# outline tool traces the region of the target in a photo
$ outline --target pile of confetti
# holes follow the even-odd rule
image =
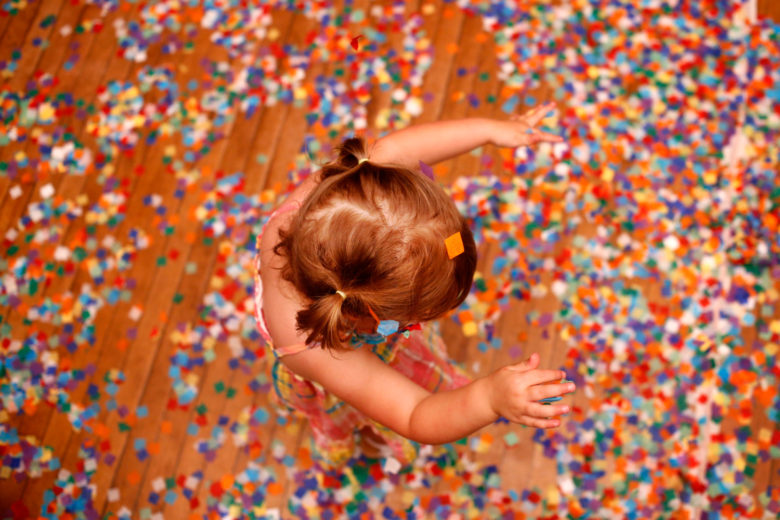
[[[0,146],[14,150],[0,161],[1,196],[16,220],[0,213],[0,353],[0,481],[40,491],[41,511],[30,511],[14,496],[9,518],[161,518],[161,508],[182,504],[217,518],[359,518],[368,515],[384,518],[656,518],[660,517],[765,518],[780,516],[780,487],[755,487],[757,466],[771,467],[780,456],[780,321],[778,313],[780,262],[780,25],[765,19],[751,20],[749,1],[577,0],[553,8],[545,2],[461,1],[424,4],[417,13],[401,2],[361,9],[347,2],[339,12],[328,2],[86,2],[84,16],[61,21],[65,13],[47,15],[29,29],[32,46],[0,49],[0,77],[15,81],[28,53],[68,44],[72,35],[108,36],[135,73],[104,79],[88,100],[60,88],[58,77],[83,61],[77,39],[68,47],[61,70],[44,70],[0,87]],[[426,75],[439,58],[424,20],[456,11],[479,17],[496,55],[496,70],[458,70],[457,75],[500,80],[500,93],[461,92],[450,101],[512,113],[542,101],[534,93],[546,87],[560,107],[544,123],[567,142],[480,156],[480,170],[447,186],[481,246],[501,249],[488,271],[478,273],[471,294],[452,317],[467,337],[479,337],[479,352],[508,348],[513,359],[520,353],[495,333],[504,312],[519,302],[556,298],[557,313],[527,312],[527,327],[553,328],[569,377],[586,397],[558,430],[538,431],[532,437],[557,472],[555,488],[508,489],[497,466],[479,461],[494,446],[516,450],[518,435],[503,424],[449,446],[425,447],[410,468],[391,459],[356,459],[344,470],[323,469],[307,443],[292,449],[278,438],[298,436],[301,423],[272,409],[271,385],[265,372],[269,357],[254,326],[252,295],[254,240],[284,187],[248,193],[249,172],[216,172],[207,163],[238,119],[255,119],[262,108],[283,104],[307,109],[305,141],[289,172],[290,185],[307,176],[340,137],[356,131],[380,134],[407,126],[428,109],[435,93],[423,91]],[[99,473],[129,457],[142,464],[158,456],[161,443],[133,432],[166,410],[183,413],[184,456],[211,464],[227,449],[242,453],[244,465],[212,481],[201,471],[147,475],[152,491],[139,497],[122,495],[120,483]],[[183,252],[167,245],[175,237],[213,253],[213,266],[187,261],[184,276],[209,278],[198,302],[177,291],[171,300],[197,310],[170,324],[167,315],[146,317],[145,299],[151,280],[137,269],[163,269]],[[121,399],[128,384],[125,350],[144,338],[166,340],[168,402],[135,405]],[[47,410],[71,427],[71,444],[56,448],[17,425]],[[253,404],[216,416],[201,401],[223,397],[228,403],[241,394],[260,396]],[[300,44],[285,43],[275,21],[290,16],[310,25]],[[11,24],[39,6],[34,2],[7,2],[0,7],[0,20]],[[143,153],[162,164],[139,166],[119,176],[118,158]],[[96,324],[120,316],[132,326],[110,332]],[[391,106],[374,113],[369,107],[375,94],[389,95]],[[169,173],[173,182],[148,181],[146,168]],[[124,225],[132,203],[147,225]],[[84,362],[93,347],[108,351],[98,364]],[[228,367],[215,383],[205,368]],[[127,483],[138,483],[141,469],[125,471]],[[163,435],[177,427],[164,420]],[[34,487],[48,475],[50,487]],[[185,62],[199,73],[187,76]]]

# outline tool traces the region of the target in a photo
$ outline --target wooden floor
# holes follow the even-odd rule
[[[248,293],[251,237],[264,213],[289,183],[288,172],[305,170],[304,138],[311,138],[310,153],[321,158],[328,152],[316,147],[339,142],[338,124],[311,123],[306,117],[326,108],[308,105],[314,91],[345,72],[352,34],[321,31],[317,20],[287,9],[272,9],[268,26],[258,16],[251,27],[262,27],[269,51],[263,60],[249,52],[237,38],[233,55],[209,39],[217,32],[202,28],[209,14],[195,8],[148,23],[149,6],[123,2],[102,14],[98,5],[44,0],[14,3],[19,12],[0,17],[3,136],[8,130],[14,104],[7,93],[37,98],[39,123],[14,126],[28,138],[1,145],[0,160],[20,165],[16,171],[0,170],[0,231],[4,238],[0,277],[17,270],[39,283],[11,302],[7,284],[0,309],[0,351],[8,360],[24,348],[41,353],[36,363],[7,367],[1,375],[0,433],[15,432],[20,439],[0,440],[0,456],[18,460],[21,445],[43,450],[23,457],[38,464],[16,472],[4,464],[0,473],[0,518],[37,517],[43,504],[63,511],[62,496],[84,499],[98,515],[127,513],[138,519],[160,512],[166,518],[199,517],[237,487],[237,476],[250,466],[268,472],[257,486],[265,497],[252,514],[296,517],[287,506],[300,486],[293,469],[311,467],[308,426],[301,420],[278,417],[265,375],[268,357],[250,327],[253,315]],[[436,0],[404,3],[392,28],[392,6],[383,7],[389,48],[404,48],[403,23],[416,13],[435,53],[429,71],[420,71],[425,42],[407,51],[413,59],[397,71],[402,81],[419,72],[424,105],[415,122],[474,116],[503,118],[504,85],[497,75],[497,46],[479,18],[451,4]],[[497,467],[503,490],[537,490],[549,505],[559,499],[558,465],[546,455],[533,430],[496,424],[458,446],[462,467],[434,480],[430,489],[399,485],[386,499],[396,512],[412,506],[415,496],[442,497],[464,484],[480,488],[462,469]],[[557,323],[527,325],[529,313],[557,313],[561,303],[549,295],[513,302],[499,320],[496,333],[506,348],[484,351],[484,338],[464,336],[461,325],[450,319],[441,324],[452,355],[477,376],[538,351],[545,366],[565,367],[567,354]],[[240,79],[226,70],[204,70],[203,58],[242,69],[237,57],[251,55],[256,64],[271,62],[275,53],[291,82],[300,82],[295,101],[258,106],[248,118],[236,99],[221,99],[219,92]],[[373,86],[351,97],[367,96],[368,135],[378,135],[398,93]],[[751,495],[757,499],[780,486],[777,458],[755,464]],[[481,168],[487,159],[472,153],[435,168],[444,185]],[[745,426],[776,439],[777,426],[763,413],[749,413],[745,423],[728,416],[719,427],[731,432]],[[193,27],[191,35],[166,29],[141,60],[134,61],[132,40],[152,37],[163,22]],[[291,49],[304,49],[320,37],[304,77],[296,79]],[[184,107],[176,114],[139,112],[136,100],[167,108],[169,95],[179,95]],[[481,248],[480,272],[489,274],[502,248],[491,242]],[[578,392],[572,401],[583,417],[601,393]],[[643,281],[649,300],[668,305],[660,282]],[[51,135],[63,159],[30,163],[41,156]],[[780,22],[780,3],[758,1],[759,13]],[[743,331],[747,352],[758,342],[758,329],[747,327]],[[499,167],[509,156],[488,148],[484,153]],[[127,40],[119,42],[120,20],[141,22],[140,29],[126,22]],[[370,12],[370,3],[362,0],[342,5]],[[552,100],[545,86],[525,94]],[[136,122],[145,128],[137,143],[130,142]],[[613,460],[592,462],[606,472],[615,468]],[[572,237],[567,236],[550,255],[566,250]],[[156,66],[157,81],[138,76]],[[471,104],[470,96],[483,101],[493,95],[500,102]],[[578,236],[597,233],[584,223]],[[213,88],[212,105],[201,97]],[[367,33],[358,46],[378,36]],[[679,506],[693,516],[696,506]]]

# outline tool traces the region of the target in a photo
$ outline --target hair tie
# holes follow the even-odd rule
[[[340,296],[341,296],[343,302],[345,300],[347,296],[344,292],[340,290],[337,290],[334,292]]]
[[[364,157],[358,160],[358,164],[362,164],[364,162],[368,161],[368,158]]]

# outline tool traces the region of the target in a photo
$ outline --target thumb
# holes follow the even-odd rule
[[[528,359],[528,360],[517,363],[510,366],[512,370],[523,372],[535,369],[539,366],[540,358],[537,353],[533,353]]]

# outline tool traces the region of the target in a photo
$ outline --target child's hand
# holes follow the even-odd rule
[[[545,405],[538,402],[542,399],[557,396],[574,391],[574,383],[556,384],[544,384],[555,381],[559,381],[565,377],[565,373],[558,370],[538,370],[539,356],[534,353],[528,361],[506,366],[493,373],[489,378],[491,384],[490,403],[494,412],[510,421],[538,428],[552,428],[560,425],[560,420],[551,418],[568,412],[570,407],[563,405]]]
[[[511,115],[509,121],[495,121],[495,126],[492,132],[491,143],[497,146],[506,147],[513,147],[528,146],[543,142],[559,143],[564,141],[560,136],[538,130],[535,126],[546,117],[547,113],[555,108],[555,103],[546,103],[530,110],[522,115]]]

